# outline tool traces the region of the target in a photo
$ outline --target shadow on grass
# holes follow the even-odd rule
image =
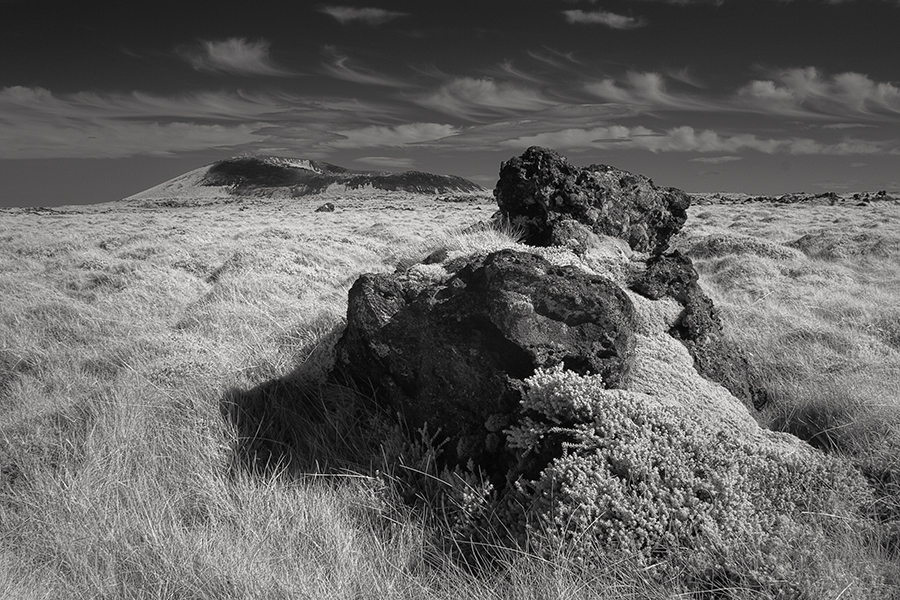
[[[299,354],[308,358],[293,371],[282,377],[267,381],[250,389],[232,388],[220,400],[221,413],[238,435],[233,465],[258,475],[271,475],[279,472],[294,475],[306,473],[333,473],[343,471],[370,471],[374,462],[380,458],[381,444],[387,434],[387,419],[374,400],[374,394],[343,385],[326,376],[333,363],[333,348],[344,328],[338,325]]]
[[[237,431],[236,464],[256,474],[272,474],[279,471],[298,474],[328,472],[365,467],[368,460],[378,450],[371,448],[371,422],[375,416],[375,406],[356,391],[333,383],[299,383],[289,376],[261,384],[248,390],[232,389],[221,400],[220,406],[223,416]]]

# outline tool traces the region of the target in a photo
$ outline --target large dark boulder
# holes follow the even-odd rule
[[[427,424],[452,442],[447,445],[447,459],[464,465],[469,458],[496,473],[503,470],[485,464],[503,460],[504,428],[515,421],[521,400],[522,380],[532,375],[537,367],[548,368],[558,365],[581,374],[601,374],[606,386],[617,387],[629,369],[634,341],[633,305],[627,295],[611,281],[570,266],[555,266],[539,255],[505,249],[491,254],[445,264],[451,272],[431,283],[406,273],[362,275],[350,289],[346,330],[337,345],[335,373],[374,393],[387,410],[399,413],[413,429]]]
[[[762,408],[767,399],[765,392],[750,381],[749,364],[745,355],[724,337],[722,323],[711,299],[707,296],[698,283],[698,272],[694,269],[691,259],[675,251],[669,254],[650,257],[646,262],[646,270],[632,283],[631,289],[652,300],[671,297],[685,307],[678,321],[669,333],[684,344],[694,360],[694,366],[700,375],[723,386],[746,404],[751,411]]]
[[[686,213],[691,197],[678,189],[657,187],[650,179],[609,166],[596,164],[583,168],[572,165],[555,151],[532,146],[522,154],[503,163],[494,193],[501,212],[511,223],[524,228],[526,243],[545,247],[553,242],[555,228],[562,222],[572,219],[583,224],[596,234],[615,236],[626,240],[634,251],[661,254],[666,250],[671,237],[680,230],[686,220]]]

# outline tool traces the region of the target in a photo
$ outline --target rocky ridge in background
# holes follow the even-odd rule
[[[350,289],[346,329],[338,342],[333,377],[373,394],[386,413],[399,415],[407,430],[438,431],[445,465],[467,484],[457,504],[462,515],[453,526],[476,542],[495,542],[486,531],[500,531],[515,545],[577,543],[573,552],[587,558],[619,549],[652,563],[672,550],[692,553],[688,568],[738,586],[791,586],[784,550],[798,544],[813,551],[816,529],[804,520],[817,511],[851,516],[866,488],[858,475],[792,436],[762,430],[751,415],[761,397],[747,377],[747,360],[721,337],[721,325],[689,259],[668,249],[668,241],[684,224],[685,195],[677,190],[658,188],[647,179],[599,164],[579,170],[553,151],[531,148],[504,164],[496,192],[502,219],[517,220],[535,245],[515,244],[473,252],[438,250],[417,265],[399,266],[393,274],[363,274]],[[745,574],[737,567],[745,557],[730,550],[747,537],[758,540],[759,566]]]
[[[877,192],[869,192],[837,193],[832,191],[814,194],[801,192],[789,193],[778,195],[753,195],[742,193],[727,193],[723,192],[709,193],[691,193],[693,205],[742,204],[764,203],[779,204],[849,205],[865,205],[875,202],[887,202],[900,203],[900,194],[892,194],[883,189]]]
[[[255,199],[275,199],[288,200],[309,197],[401,193],[434,196],[436,200],[453,201],[482,201],[488,191],[473,182],[460,177],[415,171],[395,172],[354,170],[324,162],[297,158],[247,155],[226,159],[189,172],[125,199],[160,206],[191,206],[219,202],[231,203]]]
[[[321,161],[259,156],[243,156],[220,161],[210,166],[201,183],[205,186],[229,187],[234,195],[257,195],[270,189],[286,188],[293,197],[321,194],[334,186],[342,186],[350,191],[368,188],[379,190],[429,194],[463,193],[482,191],[481,186],[460,177],[434,174],[417,171],[391,172],[362,171],[349,169]]]

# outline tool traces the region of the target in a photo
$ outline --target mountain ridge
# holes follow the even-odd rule
[[[400,192],[429,195],[448,194],[482,194],[488,191],[480,185],[458,176],[436,174],[419,171],[407,171],[399,172],[354,170],[322,161],[275,156],[241,155],[212,163],[181,175],[129,197],[124,200],[232,199],[251,198],[268,198],[287,199],[311,196],[330,196],[350,192]]]

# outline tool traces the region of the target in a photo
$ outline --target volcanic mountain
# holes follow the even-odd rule
[[[402,192],[421,194],[482,194],[487,191],[476,183],[460,177],[415,171],[396,172],[352,170],[325,162],[304,159],[267,156],[243,155],[214,163],[189,172],[130,197],[126,200],[173,200],[186,199],[295,198],[313,195],[331,195],[369,191]]]

